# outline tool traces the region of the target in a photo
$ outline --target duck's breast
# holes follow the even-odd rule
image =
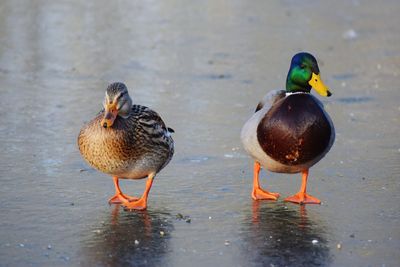
[[[126,141],[126,134],[128,134],[119,128],[119,119],[116,120],[112,128],[106,128],[101,127],[100,122],[102,118],[101,114],[88,123],[82,128],[78,137],[78,147],[84,159],[93,167],[105,173],[113,174],[124,167],[130,155],[127,150],[129,147]]]
[[[257,130],[257,136],[258,142],[265,153],[273,160],[283,165],[292,167],[293,171],[299,171],[302,169],[310,167],[320,160],[329,150],[332,145],[334,137],[334,130],[333,125],[328,115],[324,110],[322,105],[316,98],[309,94],[294,94],[286,97],[275,103],[262,119],[259,124]]]

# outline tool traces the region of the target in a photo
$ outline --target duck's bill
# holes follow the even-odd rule
[[[117,116],[118,112],[115,106],[116,105],[110,104],[112,105],[108,105],[105,109],[104,116],[101,122],[101,126],[105,128],[108,128],[112,126]]]
[[[319,74],[312,73],[312,77],[309,83],[317,92],[319,94],[322,96],[326,96],[328,97],[332,95],[328,88],[322,81]]]

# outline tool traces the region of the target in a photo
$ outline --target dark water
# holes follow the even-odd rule
[[[197,2],[175,1],[21,1],[0,2],[0,266],[334,266],[400,266],[400,227],[400,163],[400,111],[398,83],[400,71],[399,1],[334,1],[328,2],[302,1],[201,1]],[[253,202],[250,197],[252,178],[252,162],[241,147],[239,136],[241,127],[254,110],[260,98],[271,89],[283,88],[291,56],[302,49],[316,54],[320,63],[321,77],[334,94],[331,98],[321,99],[335,124],[337,139],[330,153],[310,171],[309,192],[323,201],[323,205],[302,207],[282,202]],[[117,206],[109,206],[106,201],[114,192],[111,178],[89,168],[79,155],[76,140],[80,127],[100,110],[105,87],[114,80],[126,83],[135,102],[152,107],[161,114],[168,126],[175,129],[176,154],[170,164],[157,176],[150,194],[148,212],[127,212]],[[300,186],[300,176],[261,172],[262,184],[285,197],[294,194]],[[141,195],[145,181],[121,181],[123,190],[132,195]],[[179,216],[190,216],[190,224]]]

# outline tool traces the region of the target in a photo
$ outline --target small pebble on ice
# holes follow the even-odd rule
[[[49,244],[47,247],[48,250],[52,249],[52,246]]]
[[[70,257],[66,256],[61,256],[60,258],[64,260],[65,261],[69,261],[70,259]]]
[[[160,231],[160,235],[163,236],[165,235],[165,232],[164,231]]]
[[[314,239],[313,241],[312,239],[312,244],[314,244],[314,245],[318,243],[318,240]]]
[[[337,249],[339,249],[339,251],[342,247],[342,246],[339,242],[337,245]]]
[[[209,216],[208,219],[211,220],[212,218],[212,216]],[[399,151],[400,153],[400,148]]]
[[[224,242],[225,246],[229,246],[230,245],[230,241],[229,240],[225,240],[225,244]]]
[[[185,216],[179,213],[176,215],[176,219],[181,220],[183,220],[187,223],[191,223],[191,219],[190,216],[185,215]]]
[[[18,245],[23,248],[25,245],[21,243],[21,244]]]
[[[348,40],[353,40],[357,38],[358,36],[357,32],[353,29],[350,29],[346,31],[342,34],[343,39]]]
[[[139,245],[139,241],[137,240],[135,240],[134,243],[137,247]]]

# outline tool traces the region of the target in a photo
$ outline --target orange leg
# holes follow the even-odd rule
[[[255,200],[277,200],[277,199],[280,195],[279,193],[275,193],[269,192],[265,190],[261,189],[259,182],[259,173],[261,168],[259,163],[255,161],[254,166],[254,172],[253,185],[252,198]]]
[[[134,201],[124,201],[121,205],[130,210],[146,210],[147,206],[147,201],[148,195],[150,191],[153,182],[154,176],[155,178],[155,173],[153,173],[149,175],[146,183],[146,187],[142,197]]]
[[[321,202],[320,200],[306,193],[307,180],[308,176],[308,170],[306,170],[302,172],[302,184],[299,192],[296,194],[292,196],[285,199],[285,201],[296,203],[301,204],[299,205],[308,204],[320,204]]]
[[[133,201],[138,199],[139,198],[129,196],[122,193],[122,192],[119,186],[119,178],[115,176],[113,176],[113,180],[116,192],[116,193],[113,197],[109,199],[109,203],[112,204],[121,204],[126,201]]]

